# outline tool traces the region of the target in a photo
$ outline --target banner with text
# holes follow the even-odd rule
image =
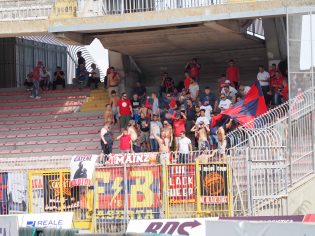
[[[97,223],[112,222],[119,222],[124,220],[124,213],[127,209],[129,219],[150,219],[159,218],[159,212],[161,196],[160,179],[160,166],[128,166],[124,174],[124,167],[97,168],[95,173],[96,179],[96,213]],[[128,209],[125,208],[127,204]]]
[[[156,163],[157,155],[158,153],[151,152],[147,152],[145,153],[126,153],[110,154],[108,155],[108,159],[106,164],[113,165],[132,164],[151,163]]]
[[[228,204],[228,168],[227,164],[221,163],[214,163],[210,164],[200,164],[200,171],[201,199],[201,203],[206,204]]]
[[[27,173],[22,173],[16,172],[18,173],[8,173],[8,206],[10,214],[17,213],[24,213],[28,211],[28,177]]]
[[[168,168],[168,191],[169,201],[171,204],[188,203],[195,203],[196,201],[195,178],[195,165],[193,164],[185,164],[183,165],[170,165],[166,168]]]
[[[76,155],[72,157],[70,165],[71,173],[70,187],[81,186],[90,186],[91,184],[92,178],[95,168],[95,164],[98,157],[97,155]]]
[[[3,215],[8,214],[8,199],[7,195],[8,181],[8,173],[4,172],[5,173],[0,173],[0,214]]]

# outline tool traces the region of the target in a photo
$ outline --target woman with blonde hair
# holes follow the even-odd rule
[[[218,145],[217,152],[220,158],[223,158],[225,156],[225,152],[227,144],[224,128],[223,130],[223,127],[219,127],[217,131],[218,141]]]

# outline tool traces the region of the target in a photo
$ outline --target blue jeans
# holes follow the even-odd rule
[[[177,163],[184,164],[189,163],[189,155],[191,154],[183,153],[179,153],[179,157],[178,158]]]
[[[35,80],[34,79],[33,84],[32,96],[36,97],[39,96],[39,80]]]
[[[159,148],[158,142],[154,139],[151,139],[150,137],[150,144],[152,153],[153,152],[157,152]]]

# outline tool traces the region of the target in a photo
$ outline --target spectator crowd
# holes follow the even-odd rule
[[[122,153],[159,152],[159,161],[185,163],[190,161],[192,151],[195,150],[200,153],[215,151],[217,157],[223,157],[229,145],[225,137],[230,132],[238,126],[231,118],[219,127],[213,127],[212,118],[228,109],[234,104],[244,99],[251,87],[242,84],[239,69],[234,61],[230,59],[225,72],[218,81],[219,93],[215,92],[214,88],[207,87],[200,89],[199,82],[203,79],[200,75],[202,68],[196,57],[185,65],[182,80],[177,85],[166,71],[162,76],[158,93],[148,94],[146,88],[138,81],[130,97],[124,92],[119,90],[120,77],[112,66],[107,70],[107,80],[105,85],[110,95],[110,103],[106,107],[104,114],[105,124],[100,133],[104,157],[112,152],[114,138],[110,129],[115,123],[119,126],[121,134],[114,139],[119,140],[119,148]],[[277,68],[274,63],[268,72],[262,65],[258,65],[257,79],[262,89],[266,104],[270,109],[288,100],[288,87],[286,79]],[[171,151],[177,152],[176,157],[170,155]]]

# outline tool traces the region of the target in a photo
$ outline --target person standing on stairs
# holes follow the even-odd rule
[[[118,102],[120,99],[115,90],[113,90],[111,91],[110,100],[110,104],[112,109],[113,117],[114,115],[115,124],[117,123],[119,119],[118,114]]]
[[[127,127],[128,124],[130,120],[133,115],[133,112],[130,99],[129,100],[126,93],[122,93],[122,97],[121,98],[118,102],[118,113],[120,124],[120,129],[122,130]]]
[[[42,66],[43,65],[42,61],[38,61],[36,66],[33,71],[33,86],[32,95],[30,96],[31,98],[40,99],[39,92],[40,75]]]
[[[106,122],[104,126],[101,130],[100,133],[102,152],[101,159],[100,157],[100,162],[103,163],[108,160],[108,154],[110,154],[112,153],[113,139],[113,135],[111,131],[111,124],[110,122]]]
[[[110,67],[109,74],[107,76],[107,87],[110,95],[113,90],[117,92],[115,93],[119,93],[119,87],[121,80],[119,74],[116,72],[114,67]]]

